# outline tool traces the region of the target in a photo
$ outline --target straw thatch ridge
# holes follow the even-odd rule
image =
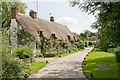
[[[40,18],[34,19],[27,15],[21,14],[20,13],[18,14],[16,19],[19,24],[22,25],[25,30],[31,35],[35,37],[39,37],[38,31],[42,31],[43,32],[43,36],[47,38],[48,40],[52,34],[56,34],[55,35],[59,40],[63,40],[66,41],[67,40],[68,41],[69,40],[68,37],[69,36],[72,42],[73,40],[74,42],[74,37],[75,37],[73,33],[67,28],[67,26],[60,24],[56,22],[51,22]]]

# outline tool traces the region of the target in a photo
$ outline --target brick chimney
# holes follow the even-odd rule
[[[34,10],[30,10],[29,15],[30,16],[34,19],[38,18],[37,17],[37,12],[33,11]]]
[[[51,16],[50,19],[51,22],[54,22],[55,21],[53,16]]]
[[[11,19],[16,19],[16,17],[18,13],[18,8],[17,7],[13,7],[12,9],[11,7]]]

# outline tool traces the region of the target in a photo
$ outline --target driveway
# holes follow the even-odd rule
[[[86,48],[84,51],[78,52],[65,57],[60,58],[52,62],[45,67],[40,70],[36,73],[31,75],[29,78],[81,78],[85,79],[85,76],[83,75],[82,66],[82,62],[84,59],[84,58],[88,53],[89,52],[93,49],[91,48]]]

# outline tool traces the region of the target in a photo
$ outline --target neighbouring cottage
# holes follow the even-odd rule
[[[14,50],[17,46],[18,47],[22,45],[27,45],[31,47],[32,47],[32,48],[36,54],[38,49],[39,50],[41,50],[39,51],[43,53],[46,52],[53,50],[60,50],[64,48],[68,48],[69,47],[65,45],[67,42],[67,45],[72,46],[73,46],[75,39],[75,35],[68,29],[66,25],[63,25],[56,22],[55,21],[53,16],[50,17],[50,21],[45,20],[41,18],[37,17],[37,12],[36,12],[32,10],[29,12],[29,16],[24,14],[18,13],[18,12],[17,8],[12,8],[11,11],[11,19],[9,23],[11,24],[9,24],[9,28],[11,43],[12,49],[10,50]],[[3,25],[6,26],[6,25],[7,24]]]
[[[87,40],[90,42],[97,42],[98,41],[96,37],[97,36],[90,36],[92,37],[88,37]]]

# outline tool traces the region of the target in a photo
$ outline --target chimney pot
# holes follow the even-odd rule
[[[51,22],[54,22],[55,21],[53,16],[51,16],[50,19]]]
[[[37,12],[33,11],[35,10],[30,10],[29,15],[34,19],[38,18],[37,17]]]
[[[11,9],[11,17],[12,19],[16,19],[16,17],[18,13],[18,8],[14,7],[12,8]]]

